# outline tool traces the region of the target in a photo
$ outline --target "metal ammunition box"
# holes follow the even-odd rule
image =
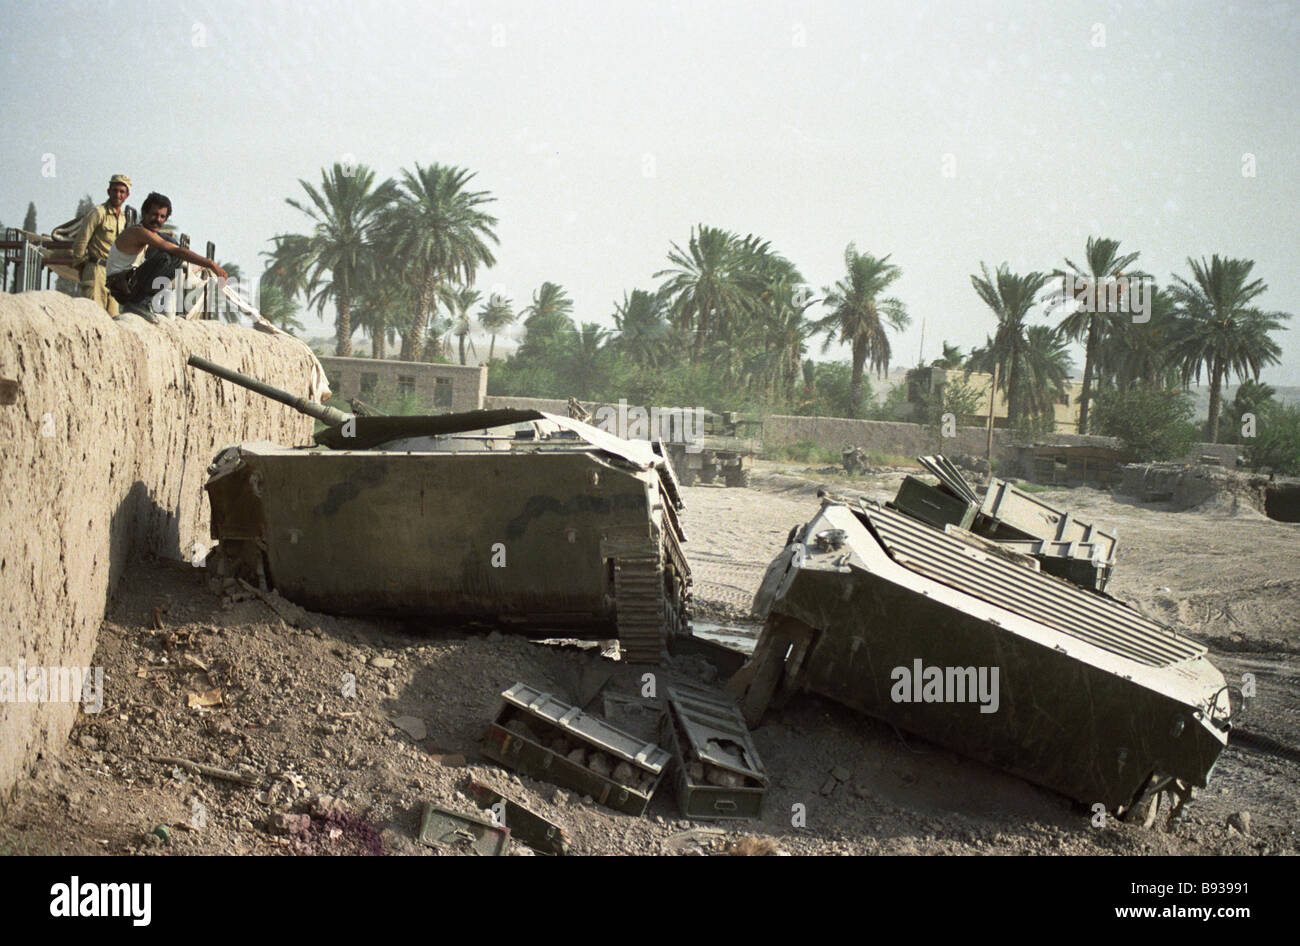
[[[994,533],[990,537],[997,539],[1031,538],[1058,543],[1082,543],[1094,546],[1089,555],[1104,565],[1114,565],[1116,536],[1089,523],[1076,519],[1071,513],[1059,510],[997,478],[991,478],[979,511],[982,516],[995,521]],[[1044,550],[1043,555],[1062,554],[1059,550]]]
[[[567,843],[561,828],[489,786],[471,778],[467,786],[467,793],[481,809],[491,809],[503,812],[504,824],[513,838],[542,854],[561,856],[567,854]]]
[[[516,771],[578,792],[610,808],[635,815],[643,814],[671,758],[661,747],[638,738],[526,684],[517,683],[502,694],[503,706],[489,729],[484,745],[485,755]]]
[[[478,818],[461,814],[429,803],[425,806],[419,838],[420,842],[430,847],[449,848],[462,853],[476,854],[482,856],[498,856],[508,853],[511,836],[509,829]]]
[[[941,528],[950,523],[969,530],[974,520],[977,509],[976,504],[962,500],[946,491],[930,485],[910,475],[904,478],[892,507],[926,523]]]
[[[740,709],[733,697],[678,682],[666,690],[667,704],[660,722],[661,740],[668,746],[674,761],[673,779],[680,811],[687,819],[708,820],[752,819],[760,817],[767,779]]]

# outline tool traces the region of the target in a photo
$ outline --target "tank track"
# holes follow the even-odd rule
[[[680,563],[675,561],[670,564],[671,572],[666,574],[664,561],[658,556],[622,557],[615,562],[614,583],[618,636],[624,659],[631,663],[657,664],[665,659],[671,637],[684,633],[689,619],[690,584],[689,572],[683,574]]]

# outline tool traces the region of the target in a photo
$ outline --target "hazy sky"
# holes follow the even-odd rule
[[[1279,3],[705,3],[648,5],[557,3],[2,3],[0,20],[1,220],[15,226],[34,199],[43,230],[70,217],[84,192],[101,199],[110,173],[133,176],[133,206],[153,189],[171,196],[181,228],[254,273],[273,233],[306,230],[306,218],[284,202],[333,161],[360,161],[387,177],[416,162],[454,164],[477,171],[475,185],[497,196],[499,262],[477,280],[524,305],[542,280],[560,282],[574,298],[576,319],[606,323],[623,290],[653,287],[671,241],[685,243],[695,222],[763,235],[819,289],[842,276],[844,245],[891,257],[904,271],[896,286],[914,325],[895,340],[895,364],[915,364],[924,318],[926,359],[947,339],[968,348],[990,332],[993,320],[969,284],[981,261],[1029,271],[1080,259],[1089,234],[1119,238],[1162,283],[1190,257],[1217,253],[1250,258],[1269,285],[1262,306],[1298,314],[1282,337],[1283,363],[1263,375],[1274,384],[1300,385],[1300,7]]]

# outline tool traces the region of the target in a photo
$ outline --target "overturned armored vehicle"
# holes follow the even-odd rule
[[[352,416],[299,399],[198,359],[190,363],[298,408],[330,425],[315,435],[317,446],[288,448],[263,442],[229,446],[215,458],[206,487],[212,508],[212,535],[220,544],[209,557],[209,568],[264,584],[304,607],[329,613],[480,621],[572,636],[619,640],[628,660],[655,663],[674,635],[689,634],[690,572],[681,548],[680,498],[671,466],[651,443],[627,441],[578,421],[531,410],[480,411],[425,417]]]
[[[1206,649],[1104,594],[1044,572],[1036,559],[951,526],[940,528],[883,504],[826,501],[813,520],[793,530],[785,548],[768,568],[754,606],[767,619],[753,657],[733,681],[750,724],[756,726],[769,702],[802,691],[812,691],[1091,805],[1101,803],[1116,814],[1155,816],[1162,791],[1174,795],[1178,812],[1196,786],[1205,786],[1212,767],[1227,741],[1233,706],[1223,676],[1206,660]]]

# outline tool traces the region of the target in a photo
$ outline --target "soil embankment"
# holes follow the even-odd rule
[[[0,602],[0,677],[23,669],[89,667],[110,595],[131,556],[154,555],[187,560],[210,545],[204,486],[207,466],[221,447],[244,440],[306,441],[313,422],[275,403],[186,367],[185,358],[192,352],[306,396],[313,358],[303,343],[244,327],[211,322],[171,322],[156,326],[132,316],[115,322],[93,303],[54,292],[0,294],[0,376],[17,382],[16,398],[0,408]],[[78,711],[76,702],[31,702],[25,686],[21,702],[15,693],[0,700],[0,804],[37,756],[60,748]]]

